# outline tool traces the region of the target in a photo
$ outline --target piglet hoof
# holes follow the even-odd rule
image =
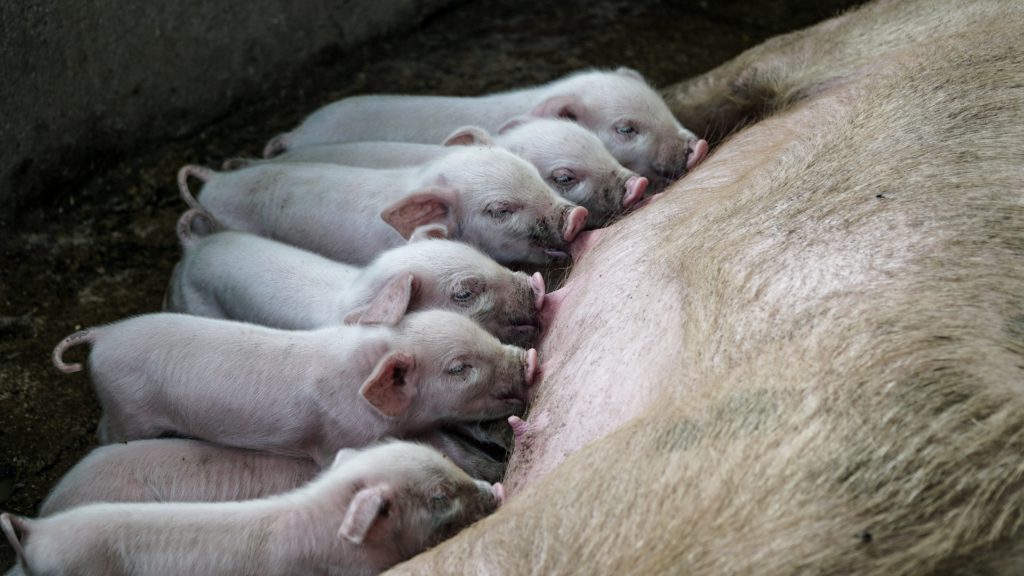
[[[500,482],[496,482],[491,486],[491,490],[495,500],[499,506],[503,505],[506,499],[506,495],[505,490],[503,486]]]
[[[707,155],[709,148],[707,143],[703,138],[690,143],[686,165],[687,171],[691,170],[701,162]]]

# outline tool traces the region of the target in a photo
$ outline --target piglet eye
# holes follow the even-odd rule
[[[571,185],[576,179],[574,174],[567,170],[557,170],[552,175],[552,179],[558,186],[565,187]]]
[[[449,499],[446,495],[438,494],[431,497],[430,502],[430,506],[435,509],[442,509],[448,506]]]
[[[472,292],[469,290],[460,290],[453,295],[453,299],[458,302],[465,302],[469,300],[472,296]]]
[[[512,215],[513,211],[507,208],[493,208],[487,210],[488,214],[493,218],[498,219],[504,219]]]
[[[617,133],[624,135],[634,135],[638,132],[634,127],[627,125],[616,126]]]
[[[470,366],[463,363],[456,363],[449,367],[447,371],[450,374],[455,375],[462,374]]]

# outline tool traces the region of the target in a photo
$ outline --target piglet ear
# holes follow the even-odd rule
[[[409,243],[425,240],[436,239],[448,239],[448,228],[441,224],[429,224],[429,225],[417,227],[409,239]]]
[[[455,194],[449,189],[432,187],[405,197],[386,209],[381,214],[381,218],[399,232],[404,239],[409,239],[415,230],[420,227],[431,224],[441,224],[447,228],[450,237],[454,231],[456,222],[455,211]]]
[[[2,530],[9,543],[15,551],[19,561],[24,568],[29,569],[28,562],[21,543],[21,540],[28,535],[31,521],[23,517],[8,513],[2,513],[0,516],[0,530]]]
[[[550,118],[566,118],[574,121],[579,119],[583,112],[583,105],[578,97],[570,95],[552,96],[542,102],[530,111],[529,115],[537,117]]]
[[[483,146],[492,146],[494,143],[489,134],[482,128],[475,126],[465,126],[458,129],[448,136],[443,142],[443,146],[470,146],[474,145]]]
[[[384,416],[395,417],[402,415],[409,407],[418,390],[413,372],[415,365],[415,360],[411,355],[401,352],[392,351],[385,355],[378,363],[374,370],[361,387],[360,394],[365,399]]]
[[[506,121],[503,125],[498,128],[498,134],[504,134],[510,130],[523,125],[529,122],[529,118],[525,116],[517,116]]]
[[[389,514],[390,504],[386,488],[381,486],[364,488],[357,492],[350,502],[339,530],[339,534],[351,542],[358,544],[363,543],[371,529],[379,522],[387,518]]]
[[[355,309],[345,316],[344,324],[377,325],[394,326],[405,315],[418,284],[416,277],[412,274],[401,274],[392,278],[387,283],[370,303]]]

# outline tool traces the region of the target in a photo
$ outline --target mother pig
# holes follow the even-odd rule
[[[726,132],[744,119],[762,119],[728,139],[705,163],[655,202],[603,232],[579,258],[567,284],[544,304],[550,323],[541,353],[550,360],[506,477],[512,501],[494,517],[395,570],[399,573],[618,574],[1014,574],[1024,572],[1024,148],[1024,47],[1024,5],[1000,1],[911,0],[875,3],[798,33],[774,39],[707,74],[672,88],[669,99],[680,119],[699,130],[725,123]]]

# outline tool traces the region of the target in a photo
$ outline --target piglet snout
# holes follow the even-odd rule
[[[563,234],[563,240],[568,243],[572,242],[580,231],[582,231],[586,224],[589,213],[585,207],[578,207],[571,208],[565,219]]]
[[[537,364],[537,352],[533,347],[524,352],[523,359],[525,374],[525,380],[528,387],[532,386],[536,372]]]
[[[625,184],[626,192],[622,201],[622,206],[627,209],[642,198],[647,188],[649,182],[647,178],[637,175],[629,177]]]
[[[699,139],[695,140],[691,140],[688,145],[686,165],[687,171],[691,170],[705,158],[709,149],[707,142],[703,139]]]
[[[534,302],[536,310],[539,311],[542,309],[546,293],[545,283],[543,277],[539,272],[535,272],[528,280],[534,295]]]

